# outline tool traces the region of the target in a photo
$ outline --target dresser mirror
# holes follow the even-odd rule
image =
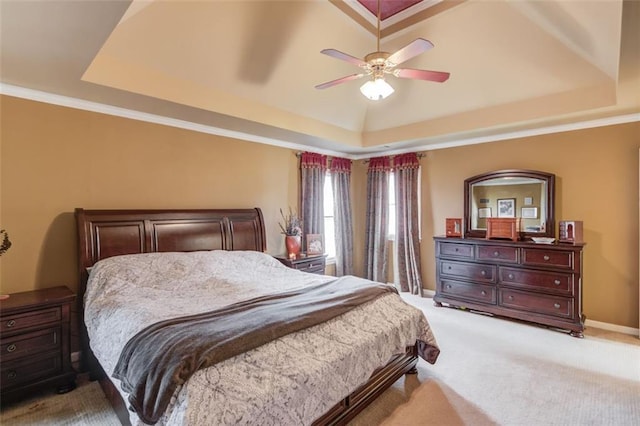
[[[538,171],[513,169],[490,172],[466,179],[464,183],[464,206],[465,236],[485,238],[486,234],[486,228],[487,218],[520,218],[520,239],[527,239],[534,237],[555,237],[555,216],[554,208],[555,186],[555,175]]]

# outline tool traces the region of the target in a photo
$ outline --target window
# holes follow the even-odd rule
[[[327,172],[325,177],[324,188],[324,201],[323,199],[324,207],[324,251],[328,258],[335,258],[336,253],[335,242],[335,231],[334,208],[333,192],[330,172]]]

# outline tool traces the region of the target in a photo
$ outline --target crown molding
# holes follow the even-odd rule
[[[51,93],[8,84],[0,83],[0,94],[61,106],[131,119],[214,135],[275,146],[298,151],[310,151],[331,156],[338,156],[356,160],[365,159],[381,155],[380,152],[356,154],[328,150],[257,135],[215,127],[119,107]],[[633,113],[570,123],[501,133],[477,137],[461,137],[451,141],[418,145],[409,148],[397,149],[386,149],[383,155],[395,155],[410,152],[426,151],[499,141],[606,126],[640,121],[640,113]]]

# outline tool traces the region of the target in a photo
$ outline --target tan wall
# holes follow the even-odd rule
[[[638,328],[638,289],[639,285],[638,208],[638,151],[640,147],[640,122],[528,138],[431,151],[422,159],[423,193],[423,218],[422,263],[425,288],[435,289],[434,252],[433,235],[444,235],[446,217],[463,217],[463,179],[489,171],[514,168],[546,171],[556,175],[556,220],[584,220],[584,238],[587,244],[584,254],[584,309],[587,319],[630,327]]]
[[[184,130],[1,96],[0,226],[9,230],[14,246],[0,260],[0,293],[28,290],[63,283],[76,288],[76,247],[73,208],[193,208],[262,207],[267,228],[267,249],[269,253],[282,253],[285,248],[277,227],[279,209],[297,205],[298,189],[297,159],[291,150],[192,132]],[[423,159],[422,260],[424,287],[435,289],[433,235],[443,235],[446,217],[462,217],[464,178],[493,170],[517,168],[540,170],[557,174],[556,219],[583,220],[585,228],[584,309],[588,319],[638,328],[638,150],[640,146],[640,123],[629,124],[426,152]],[[353,162],[352,189],[355,240],[354,253],[356,274],[363,275],[366,192],[366,164],[359,160]]]
[[[8,293],[64,284],[75,290],[77,286],[76,239],[74,208],[244,208],[259,207],[263,210],[267,231],[267,252],[284,253],[284,242],[277,225],[280,208],[297,207],[298,168],[295,151],[254,143],[224,138],[158,125],[3,96],[1,100],[2,114],[1,191],[1,226],[9,231],[13,246],[1,259],[0,292]]]

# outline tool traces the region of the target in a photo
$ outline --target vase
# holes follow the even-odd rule
[[[301,249],[301,236],[298,235],[294,236],[287,235],[285,238],[285,244],[288,258],[295,258],[299,256]]]

